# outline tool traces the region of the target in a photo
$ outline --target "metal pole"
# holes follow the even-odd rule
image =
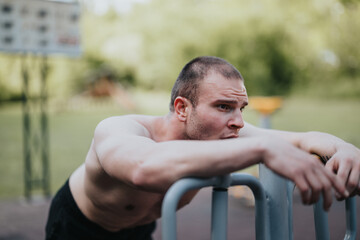
[[[181,179],[172,185],[167,192],[164,198],[162,206],[162,240],[176,240],[176,212],[178,203],[182,196],[188,191],[194,189],[199,189],[205,187],[214,186],[214,190],[212,206],[212,239],[226,239],[227,230],[227,191],[222,191],[230,186],[241,185],[247,185],[253,192],[255,199],[255,213],[256,235],[256,240],[264,240],[269,239],[269,218],[267,217],[265,192],[259,180],[253,176],[246,174],[235,173],[235,174],[228,175],[206,179],[189,178]]]
[[[292,228],[292,211],[291,204],[292,196],[290,199],[290,193],[288,193],[289,188],[288,181],[276,174],[265,166],[264,164],[259,164],[259,171],[260,181],[264,188],[266,193],[267,199],[269,221],[270,225],[269,227],[270,231],[270,238],[275,240],[280,239],[293,239]],[[270,119],[269,115],[263,115],[262,113],[260,120],[260,126],[264,128],[271,128]]]
[[[288,197],[287,188],[287,181],[273,172],[264,165],[260,163],[259,169],[260,181],[264,188],[266,193],[267,200],[268,214],[270,226],[269,225],[270,233],[270,240],[285,239],[292,239],[292,234],[290,231],[290,227],[293,221],[289,222],[290,217]]]
[[[231,174],[231,186],[240,185],[245,185],[249,187],[253,193],[255,200],[255,224],[256,240],[263,240],[270,239],[269,226],[270,226],[269,222],[269,218],[267,212],[267,207],[265,190],[257,178],[251,175],[247,174],[233,173],[235,174]]]
[[[178,181],[172,185],[165,195],[162,206],[162,236],[163,240],[177,240],[176,229],[176,212],[179,200],[187,191],[194,189],[199,189],[201,188],[215,185],[219,180],[216,178],[204,179],[186,178]]]
[[[356,222],[357,224],[356,217],[356,197],[353,197],[346,199],[345,203],[346,211],[346,233],[344,239],[345,240],[355,240],[356,238],[356,231],[357,233],[356,226]]]
[[[226,175],[224,176],[218,177],[220,181],[218,185],[213,188],[212,199],[212,208],[211,229],[211,240],[227,240],[228,205],[228,188],[230,184],[230,175]]]
[[[26,53],[21,56],[21,70],[23,86],[22,93],[23,123],[23,144],[24,166],[24,179],[25,187],[24,191],[25,197],[28,201],[31,200],[32,191],[38,188],[42,189],[45,196],[50,197],[49,153],[49,139],[48,128],[47,105],[47,79],[49,67],[48,65],[46,56],[37,56],[41,61],[40,66],[30,66],[31,60],[29,64]],[[40,95],[34,95],[34,91],[30,90],[31,71],[40,71]],[[36,108],[38,105],[40,108],[40,114]],[[40,116],[40,118],[33,118],[36,114]]]
[[[313,209],[315,210],[314,211],[315,231],[317,240],[329,240],[330,238],[328,223],[328,214],[323,209],[323,196],[320,196],[320,198],[318,202],[314,204]]]
[[[25,186],[24,190],[24,194],[27,200],[29,200],[31,195],[31,180],[32,176],[31,153],[30,142],[31,130],[30,126],[31,124],[30,119],[29,86],[29,76],[28,69],[25,62],[26,60],[26,56],[24,53],[21,57],[21,70],[23,83],[22,96],[23,121],[23,144],[24,166],[24,182]]]
[[[225,188],[213,188],[212,199],[212,205],[211,232],[211,239],[214,240],[225,240],[227,239],[227,235],[228,205],[228,190]]]
[[[47,57],[43,55],[41,70],[41,96],[40,100],[41,116],[41,146],[42,150],[41,154],[42,168],[42,176],[41,180],[43,191],[45,196],[50,197],[50,188],[49,153],[49,140],[48,127],[47,104],[47,98],[48,100],[47,91],[47,78],[49,69],[49,65],[47,63]]]
[[[288,208],[288,224],[289,222],[288,230],[289,228],[288,235],[289,233],[288,239],[293,239],[293,203],[293,192],[295,185],[293,182],[289,181],[287,181],[287,190]]]

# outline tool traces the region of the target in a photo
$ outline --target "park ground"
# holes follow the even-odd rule
[[[32,202],[27,202],[23,199],[9,199],[0,201],[0,240],[35,240],[44,239],[45,233],[44,231],[50,200],[40,199],[36,199]],[[178,227],[178,240],[184,240],[194,239],[199,240],[206,240],[210,239],[211,199],[211,188],[206,188],[199,193],[191,204],[179,211],[177,215]],[[255,239],[255,224],[254,208],[248,205],[244,199],[235,198],[230,196],[229,200],[228,237],[229,240],[241,239],[246,240],[251,240]],[[305,206],[301,204],[298,194],[295,191],[294,196],[293,215],[294,240],[315,240],[315,232],[312,206]],[[331,239],[343,239],[345,234],[345,203],[335,201],[328,214]],[[157,228],[153,236],[155,240],[161,240],[161,224],[158,220]],[[357,197],[357,216],[360,216],[360,198]],[[359,219],[358,218],[357,228],[359,232],[360,226]],[[359,235],[356,239],[360,239]]]

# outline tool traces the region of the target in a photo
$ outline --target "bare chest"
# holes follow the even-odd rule
[[[116,229],[127,228],[145,224],[152,222],[161,217],[161,210],[164,194],[152,193],[136,190],[126,187],[118,187],[111,192],[100,194],[97,196],[107,196],[102,198],[92,197],[91,201],[92,203],[92,214],[98,223],[108,229]],[[178,208],[180,208],[184,206],[192,200],[196,193],[197,192],[191,192],[186,194],[180,202]]]

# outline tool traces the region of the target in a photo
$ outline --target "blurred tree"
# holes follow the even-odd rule
[[[144,88],[169,90],[184,64],[193,58],[202,55],[215,55],[226,59],[237,67],[244,76],[250,94],[263,95],[308,94],[315,96],[323,94],[329,96],[360,98],[360,51],[358,47],[360,22],[360,0],[309,0],[297,1],[275,0],[213,0],[179,0],[175,1],[155,0],[135,4],[131,11],[119,13],[112,9],[104,15],[98,15],[93,12],[91,2],[87,5],[86,0],[82,0],[83,8],[81,23],[84,55],[77,64],[72,64],[70,60],[64,61],[54,61],[53,86],[74,85],[83,86],[88,75],[102,69],[105,66],[111,69],[118,82]],[[0,76],[7,76],[6,69],[0,69]],[[5,89],[8,83],[3,82]],[[62,88],[52,88],[57,91]]]

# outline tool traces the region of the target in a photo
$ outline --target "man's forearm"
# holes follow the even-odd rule
[[[295,132],[278,130],[270,129],[264,129],[256,127],[250,124],[247,124],[243,136],[256,136],[273,137],[271,136],[279,137],[291,143],[295,146],[307,152],[319,155],[320,156],[330,157],[342,147],[346,142],[339,138],[330,134],[315,131],[305,132]]]
[[[335,154],[342,146],[348,144],[343,140],[330,134],[320,132],[312,131],[313,132],[309,132],[298,134],[296,139],[298,147],[310,153],[329,158]]]
[[[137,186],[155,191],[161,191],[165,190],[175,181],[181,178],[190,176],[195,177],[210,177],[225,174],[242,169],[260,162],[263,157],[263,152],[258,139],[231,139],[227,140],[203,141],[174,141],[158,143],[153,146],[153,154],[140,164],[137,170],[136,177]]]

